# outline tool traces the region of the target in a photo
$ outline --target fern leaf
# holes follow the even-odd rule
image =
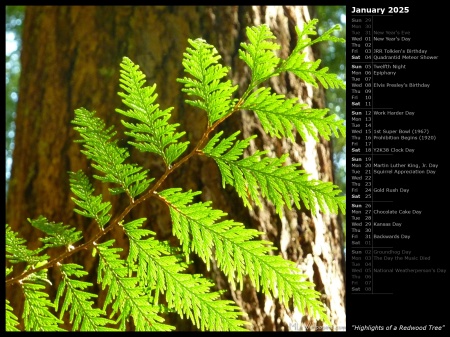
[[[80,151],[95,162],[92,166],[106,175],[102,176],[94,175],[95,178],[103,182],[118,184],[121,187],[109,190],[112,194],[116,194],[126,192],[132,200],[138,195],[147,189],[149,185],[154,179],[146,179],[147,171],[134,164],[122,164],[129,156],[127,150],[119,147],[116,140],[111,140],[116,133],[112,131],[112,127],[105,129],[105,123],[99,118],[94,116],[95,112],[90,112],[83,108],[75,110],[76,118],[71,122],[77,126],[73,128],[79,132],[83,139],[76,142],[84,143],[85,150]]]
[[[286,71],[292,72],[301,79],[307,83],[312,85],[317,88],[318,86],[316,79],[323,85],[325,89],[332,88],[338,88],[345,89],[346,87],[345,82],[337,76],[337,74],[332,73],[328,73],[329,68],[325,67],[321,69],[317,69],[322,61],[319,59],[315,61],[306,61],[307,55],[305,51],[304,53],[291,54],[291,55],[280,67],[279,72]]]
[[[39,238],[44,244],[44,248],[56,247],[63,246],[67,247],[80,240],[83,236],[81,231],[76,231],[76,229],[72,228],[68,225],[64,225],[60,223],[49,222],[46,218],[41,215],[37,219],[33,220],[29,219],[28,220],[32,226],[46,233],[50,237]]]
[[[43,248],[32,250],[27,249],[26,244],[26,240],[18,237],[18,233],[14,232],[6,223],[6,258],[12,263],[26,262],[27,264],[32,265],[45,260],[49,258],[49,256],[45,254],[41,256],[37,255]]]
[[[100,228],[104,228],[104,225],[110,220],[111,216],[108,212],[109,212],[112,206],[111,206],[110,202],[102,202],[102,195],[93,196],[94,189],[88,178],[83,171],[80,170],[75,173],[73,172],[69,172],[70,180],[69,178],[71,191],[80,199],[78,199],[71,197],[75,204],[82,209],[74,209],[74,211],[86,217],[95,219]]]
[[[114,331],[116,330],[105,326],[108,324],[114,324],[114,321],[104,318],[105,312],[97,308],[93,308],[94,303],[91,299],[98,296],[95,294],[90,293],[83,291],[88,287],[92,287],[92,283],[72,279],[69,277],[74,276],[78,278],[82,277],[88,273],[82,270],[82,266],[75,264],[65,264],[59,266],[62,274],[62,278],[57,291],[55,302],[55,308],[58,309],[59,300],[63,297],[63,293],[65,292],[60,311],[60,320],[66,311],[70,310],[70,316],[69,320],[73,325],[73,330],[86,331]]]
[[[310,109],[307,104],[299,104],[296,99],[286,99],[284,95],[276,94],[271,94],[271,88],[259,88],[251,94],[243,104],[241,108],[252,110],[256,113],[264,129],[269,135],[279,137],[287,137],[295,142],[295,137],[293,131],[293,125],[305,140],[308,135],[312,136],[318,142],[317,132],[326,139],[329,140],[332,134],[339,138],[339,133],[345,137],[346,130],[344,120],[340,119],[335,115],[326,116],[328,109]]]
[[[6,309],[5,314],[5,320],[6,322],[5,331],[21,331],[15,327],[19,324],[17,316],[13,313],[13,309],[10,305],[10,303],[6,298],[6,302],[5,309]]]
[[[182,318],[185,314],[200,330],[227,331],[245,330],[241,327],[247,322],[237,319],[240,314],[239,308],[231,301],[220,299],[220,292],[212,292],[210,289],[213,283],[199,275],[184,274],[186,266],[177,256],[171,255],[170,248],[155,240],[151,237],[145,240],[141,237],[156,234],[148,230],[140,228],[146,218],[142,218],[125,224],[124,228],[130,240],[130,246],[128,260],[130,264],[138,264],[138,277],[144,279],[147,287],[155,290],[154,298],[158,297],[160,293],[165,293],[168,306],[178,312]]]
[[[308,46],[312,45],[311,39],[308,35],[317,35],[316,26],[318,22],[318,19],[312,19],[311,21],[305,22],[301,30],[299,26],[296,26],[295,28],[297,35],[297,43],[294,49],[291,54],[292,55],[297,53],[301,51]]]
[[[319,81],[324,87],[326,89],[330,88],[328,87],[335,88],[340,88],[345,89],[346,87],[345,82],[337,76],[337,74],[332,73],[328,73],[329,68],[328,67],[324,67],[314,74]],[[300,77],[301,76],[296,73],[296,70],[292,71]]]
[[[320,42],[329,41],[335,43],[344,43],[346,39],[337,37],[333,35],[334,32],[341,29],[340,25],[337,24],[332,27],[323,33],[317,38],[312,40],[306,36],[311,35],[317,35],[316,26],[319,21],[316,19],[312,19],[304,25],[302,31],[297,25],[295,28],[298,38],[297,44],[293,51],[293,54],[298,52],[302,50],[306,47]]]
[[[335,31],[337,31],[341,29],[341,25],[337,24],[335,25],[323,33],[316,39],[312,41],[313,44],[324,41],[328,41],[336,43],[345,43],[346,40],[344,38],[340,38],[332,35]]]
[[[228,184],[234,187],[246,206],[251,207],[250,200],[255,201],[261,208],[262,206],[258,196],[266,198],[273,203],[280,214],[284,205],[291,209],[291,201],[300,209],[300,199],[304,202],[305,206],[315,214],[317,210],[316,203],[323,212],[330,211],[337,214],[339,207],[345,215],[345,197],[339,197],[340,190],[330,182],[323,182],[319,180],[309,180],[305,171],[296,169],[300,164],[285,165],[288,153],[279,158],[273,158],[264,156],[267,152],[257,151],[250,156],[237,160],[248,146],[252,137],[234,143],[233,147],[229,149],[235,140],[238,132],[223,140],[215,147],[213,146],[223,133],[219,131],[203,149],[203,153],[216,161],[221,172],[223,185]]]
[[[135,327],[137,331],[169,331],[175,328],[163,323],[164,319],[158,315],[159,307],[151,304],[151,299],[143,287],[139,286],[139,279],[136,277],[129,276],[131,266],[127,265],[118,254],[122,249],[111,247],[115,240],[111,240],[95,246],[99,254],[98,279],[98,283],[102,284],[103,289],[108,286],[107,294],[104,303],[104,308],[112,302],[112,315],[119,313],[118,322],[120,322],[120,329],[125,330],[127,321],[132,317]]]
[[[252,72],[252,79],[249,87],[252,87],[262,82],[275,74],[275,70],[281,60],[276,55],[274,51],[280,49],[280,45],[270,41],[276,39],[268,26],[264,24],[258,26],[245,28],[250,43],[243,42],[240,44],[244,51],[239,48],[239,57],[248,65]]]
[[[214,250],[218,266],[228,278],[231,285],[235,287],[236,279],[242,289],[243,283],[243,277],[247,274],[255,286],[256,290],[279,297],[286,306],[291,298],[297,308],[304,313],[307,309],[309,314],[330,324],[323,307],[319,299],[320,293],[311,288],[315,284],[302,280],[306,277],[300,274],[294,263],[276,255],[269,255],[275,248],[270,241],[253,239],[263,233],[250,229],[246,229],[243,224],[228,220],[218,221],[227,214],[219,210],[215,210],[210,207],[211,202],[202,202],[192,203],[193,199],[200,192],[183,192],[179,189],[174,188],[162,191],[159,196],[169,207],[173,225],[173,232],[179,239],[185,252],[196,252],[208,267]]]
[[[337,24],[323,33],[317,38],[313,40],[307,36],[312,35],[317,35],[316,26],[319,21],[318,19],[312,19],[304,24],[301,30],[297,25],[295,28],[298,37],[296,46],[291,54],[295,54],[301,51],[305,48],[309,46],[319,42],[328,41],[336,43],[341,43],[345,42],[345,38],[339,38],[333,35],[332,34],[336,31],[341,29],[340,25]]]
[[[140,123],[134,124],[122,120],[122,124],[132,131],[124,133],[135,138],[136,142],[128,142],[141,151],[155,153],[162,156],[167,166],[177,159],[187,148],[189,142],[177,142],[186,132],[177,133],[176,129],[179,125],[178,123],[172,124],[169,123],[171,108],[164,110],[160,110],[158,104],[153,104],[158,96],[154,92],[156,88],[156,84],[150,87],[142,87],[145,83],[145,75],[139,70],[139,66],[134,64],[129,58],[125,57],[121,63],[121,69],[120,87],[126,91],[126,93],[120,92],[117,94],[122,98],[122,102],[131,109],[127,111],[116,109],[118,113],[138,120]]]
[[[318,87],[316,79],[323,85],[325,89],[332,88],[346,88],[345,82],[336,75],[332,73],[328,73],[328,67],[318,70],[321,60],[319,59],[315,61],[306,61],[307,53],[302,51],[307,47],[316,43],[325,41],[336,42],[345,42],[345,39],[336,37],[332,35],[335,31],[340,29],[340,25],[335,25],[313,41],[307,35],[317,35],[316,29],[317,19],[313,19],[305,24],[302,30],[297,26],[295,27],[298,37],[296,46],[287,59],[282,61],[277,71],[278,73],[283,72],[292,72],[307,83],[311,84],[315,87]]]
[[[177,79],[177,81],[182,83],[186,86],[181,90],[189,95],[200,97],[201,100],[185,100],[186,103],[206,111],[208,116],[209,126],[229,113],[234,105],[234,101],[230,98],[239,86],[232,86],[230,80],[226,81],[222,81],[223,77],[227,76],[229,69],[217,63],[220,57],[215,47],[207,43],[202,39],[198,39],[194,40],[188,39],[189,44],[194,48],[187,48],[182,63],[186,72],[192,75],[194,79],[190,78]]]
[[[156,268],[153,259],[161,259],[162,262],[165,258],[171,260],[170,263],[175,263],[172,256],[166,257],[162,257],[162,255],[170,255],[168,252],[172,249],[163,242],[155,240],[151,237],[145,240],[141,239],[147,236],[154,236],[155,233],[147,229],[140,228],[142,224],[146,219],[145,218],[141,218],[122,225],[130,241],[129,250],[127,258],[127,263],[130,265],[135,265],[136,267],[137,276],[142,284],[148,289],[154,290],[155,305],[156,305],[160,294],[164,293],[165,286],[164,281],[164,275],[160,277],[158,268]]]
[[[24,322],[25,331],[66,331],[57,325],[64,323],[54,315],[50,309],[54,309],[54,304],[48,299],[49,295],[43,291],[46,287],[41,284],[27,282],[23,282],[22,287],[24,295],[24,310],[23,308],[22,318]]]

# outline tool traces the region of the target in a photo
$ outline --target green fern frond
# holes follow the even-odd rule
[[[90,112],[83,108],[75,110],[75,119],[71,122],[77,126],[73,128],[79,132],[83,139],[76,142],[84,143],[85,150],[80,150],[89,159],[94,160],[93,167],[100,171],[105,173],[105,176],[92,175],[97,179],[103,182],[107,182],[120,185],[120,187],[109,189],[112,194],[116,194],[126,192],[132,200],[148,188],[149,184],[155,179],[146,179],[148,170],[144,170],[136,164],[122,164],[129,156],[127,150],[118,146],[116,140],[111,140],[116,133],[112,131],[113,127],[105,128],[104,122],[99,118],[94,116],[95,112]]]
[[[246,229],[242,224],[229,220],[218,222],[221,218],[226,216],[226,213],[210,208],[211,202],[201,202],[193,203],[193,198],[202,192],[183,192],[178,188],[173,188],[162,191],[158,195],[169,207],[172,220],[172,229],[173,233],[180,241],[183,251],[186,256],[194,251],[205,263],[208,270],[210,269],[210,260],[213,259],[213,249],[215,246],[216,255],[215,257],[219,267],[228,278],[234,288],[237,282],[242,287],[244,281],[245,271],[242,267],[245,263],[239,251],[236,254],[234,247],[227,241],[233,239],[239,241],[248,242],[264,233],[251,229]],[[267,241],[254,242],[260,246],[258,249],[264,252],[268,252],[274,248],[270,247],[271,243]],[[258,247],[251,247],[254,249]]]
[[[230,80],[226,81],[221,81],[223,77],[227,76],[229,69],[221,65],[217,62],[221,57],[218,53],[215,47],[207,43],[202,39],[198,39],[194,40],[188,39],[189,44],[195,49],[187,48],[182,63],[186,72],[192,75],[195,79],[186,78],[176,80],[186,86],[181,90],[189,95],[200,97],[201,100],[185,100],[186,103],[206,111],[208,118],[209,126],[229,113],[234,105],[234,101],[230,98],[239,86],[232,86]]]
[[[288,71],[293,73],[301,79],[307,83],[312,85],[317,88],[318,86],[316,79],[323,85],[325,89],[332,88],[340,88],[345,89],[346,87],[345,82],[337,76],[337,74],[332,73],[328,73],[329,68],[325,67],[319,70],[318,70],[321,60],[319,59],[315,61],[305,61],[307,55],[305,51],[304,53],[291,54],[286,60],[280,67],[279,72]]]
[[[107,295],[104,302],[104,309],[112,302],[112,315],[119,313],[117,321],[120,322],[120,329],[125,331],[127,322],[132,316],[135,327],[137,331],[169,331],[175,328],[163,323],[164,319],[158,315],[159,307],[151,304],[151,299],[149,295],[143,287],[139,286],[139,279],[128,274],[133,271],[132,266],[128,265],[120,257],[118,253],[123,249],[112,247],[114,239],[94,246],[99,253],[98,282],[104,290],[107,285],[108,287]]]
[[[142,238],[148,236],[154,236],[155,233],[147,229],[140,228],[142,224],[146,219],[140,218],[122,225],[129,239],[129,250],[127,258],[127,264],[136,266],[136,271],[140,284],[144,285],[147,289],[153,289],[154,306],[158,304],[159,295],[163,293],[165,288],[164,275],[158,275],[161,271],[155,263],[154,259],[160,259],[159,263],[168,264],[175,264],[178,260],[168,252],[172,249],[163,242],[156,240],[152,237],[143,240]]]
[[[135,124],[131,123],[122,120],[122,124],[131,130],[131,132],[125,132],[126,135],[134,137],[137,142],[128,142],[141,151],[155,153],[163,157],[165,162],[168,166],[180,156],[187,148],[189,142],[177,142],[186,132],[174,132],[179,125],[179,123],[171,124],[167,121],[171,118],[170,111],[174,108],[169,108],[165,110],[160,110],[159,105],[154,103],[158,95],[153,93],[156,88],[156,84],[150,87],[142,87],[145,83],[145,75],[139,70],[139,66],[134,64],[129,58],[124,57],[120,65],[122,68],[120,82],[120,86],[127,93],[119,92],[118,95],[123,98],[122,102],[131,109],[127,111],[116,109],[117,113],[136,119],[142,123]]]
[[[114,321],[103,317],[105,312],[97,308],[93,308],[94,302],[90,299],[98,297],[96,294],[85,292],[85,288],[92,287],[92,283],[69,278],[73,276],[80,278],[89,273],[82,270],[82,266],[75,264],[65,264],[60,266],[62,278],[58,288],[55,300],[55,307],[58,311],[59,300],[63,297],[63,302],[60,311],[60,320],[66,311],[70,311],[69,321],[73,324],[73,330],[86,331],[115,331],[116,329],[106,327],[107,324],[114,324]]]
[[[337,74],[332,73],[328,73],[329,67],[325,67],[314,73],[316,77],[326,90],[330,87],[333,88],[337,88],[346,89],[346,85],[344,81],[340,78],[339,78]],[[293,73],[300,77],[300,75],[294,69]]]
[[[13,263],[25,262],[30,265],[33,265],[41,261],[43,261],[49,258],[49,256],[45,254],[40,256],[36,254],[43,250],[43,248],[32,250],[27,249],[26,244],[27,240],[18,237],[18,233],[14,232],[6,223],[6,235],[5,239],[6,251],[6,259]]]
[[[60,223],[49,222],[47,218],[46,218],[41,215],[36,220],[27,219],[30,224],[34,227],[46,233],[50,237],[44,237],[39,239],[44,243],[44,248],[56,247],[63,246],[69,247],[74,243],[82,239],[83,235],[81,231],[76,231],[76,229],[68,225],[64,225]]]
[[[88,178],[83,171],[80,170],[75,173],[73,172],[69,172],[70,189],[79,199],[72,197],[71,198],[81,209],[74,208],[75,212],[89,218],[94,218],[100,228],[103,228],[106,223],[110,220],[111,216],[108,212],[109,212],[112,206],[111,206],[110,202],[102,202],[102,195],[95,196],[93,195],[94,189]]]
[[[313,19],[309,21],[304,23],[302,28],[295,26],[295,29],[298,37],[296,46],[292,52],[292,54],[295,54],[307,47],[311,45],[311,38],[309,38],[309,35],[317,35],[316,26],[318,22],[318,20],[317,19]]]
[[[253,154],[245,158],[237,160],[248,146],[252,137],[234,142],[238,133],[237,132],[222,141],[214,148],[222,133],[218,132],[203,149],[203,153],[216,161],[221,173],[223,186],[227,183],[234,187],[246,206],[251,207],[250,200],[254,201],[262,208],[262,204],[258,196],[266,198],[273,203],[280,215],[284,205],[291,209],[291,201],[300,209],[300,200],[304,202],[305,206],[315,214],[318,212],[317,205],[321,211],[337,213],[339,207],[345,214],[345,197],[339,197],[340,190],[330,182],[323,182],[319,180],[309,180],[305,171],[297,169],[299,163],[288,165],[284,164],[289,154],[285,154],[279,158],[265,157],[266,151],[257,151]],[[233,147],[229,149],[233,143]]]
[[[323,85],[325,89],[332,88],[346,88],[345,82],[333,73],[328,73],[328,67],[318,70],[321,60],[319,59],[315,61],[306,61],[307,53],[302,51],[307,47],[317,43],[325,41],[336,42],[345,42],[345,39],[332,36],[333,32],[340,29],[339,25],[334,26],[316,39],[312,40],[307,35],[317,35],[316,29],[317,19],[313,19],[305,24],[302,30],[297,26],[295,27],[298,37],[296,46],[290,55],[286,59],[282,61],[276,73],[287,72],[292,72],[307,83],[311,84],[315,87],[318,87],[316,79]]]
[[[318,38],[312,40],[307,35],[317,35],[316,26],[319,21],[318,19],[312,19],[304,24],[301,30],[297,25],[295,28],[298,38],[296,46],[291,54],[295,54],[307,47],[314,44],[321,42],[328,41],[336,43],[344,43],[346,39],[337,37],[332,34],[336,31],[341,29],[340,25],[336,24],[325,32],[321,34]]]
[[[17,316],[13,313],[13,309],[10,305],[10,303],[6,298],[6,302],[5,309],[6,309],[5,314],[5,320],[6,322],[5,331],[21,331],[15,327],[19,324]]]
[[[321,319],[329,324],[323,305],[320,301],[320,293],[310,288],[315,284],[303,280],[306,276],[300,274],[294,263],[276,255],[269,255],[271,251],[276,249],[270,241],[260,240],[252,240],[262,233],[252,229],[246,229],[243,224],[229,220],[218,221],[227,214],[219,210],[215,210],[210,207],[211,202],[202,202],[192,203],[193,198],[201,192],[181,192],[181,189],[174,188],[162,191],[159,196],[169,207],[173,225],[173,232],[180,240],[184,251],[188,252],[192,251],[198,254],[209,268],[213,247],[215,252],[214,256],[220,269],[224,272],[233,288],[236,284],[236,278],[242,290],[244,275],[248,275],[258,291],[262,290],[265,294],[277,296],[286,306],[291,298],[302,313],[306,311],[314,317]]]
[[[64,323],[54,315],[50,309],[54,309],[54,304],[48,299],[49,295],[42,290],[45,290],[45,286],[41,284],[27,282],[23,282],[22,287],[24,295],[24,307],[22,317],[26,331],[66,331],[57,325]]]
[[[323,33],[317,38],[311,41],[310,45],[325,41],[327,41],[335,43],[345,43],[346,40],[344,38],[340,38],[333,35],[334,32],[340,30],[341,26],[338,23]],[[317,18],[313,20],[311,20],[310,24],[312,24],[315,26],[318,22]],[[300,36],[301,33],[297,26],[296,28],[297,34]]]
[[[345,137],[346,128],[343,120],[338,118],[335,114],[326,116],[328,109],[312,109],[306,104],[300,104],[296,98],[286,99],[284,95],[280,94],[271,94],[271,88],[260,88],[251,93],[242,106],[243,109],[253,110],[258,117],[264,130],[271,136],[282,137],[288,137],[295,142],[295,137],[292,131],[294,125],[304,140],[307,135],[311,135],[316,141],[319,141],[317,134],[318,133],[326,139],[329,140],[332,134],[339,138],[339,131]]]
[[[343,38],[341,38],[331,35],[336,31],[337,31],[341,29],[341,26],[338,24],[336,24],[328,30],[321,34],[321,36],[314,40],[313,39],[313,43],[316,43],[324,41],[328,41],[338,43],[344,43],[347,41]]]
[[[138,277],[145,280],[147,287],[155,290],[154,299],[158,297],[160,293],[165,293],[168,306],[179,313],[181,317],[185,315],[201,330],[226,331],[246,330],[241,327],[247,322],[239,320],[240,310],[233,301],[224,300],[220,299],[221,292],[212,292],[210,288],[215,284],[199,275],[183,274],[187,266],[176,256],[172,255],[167,246],[163,245],[151,237],[147,239],[141,239],[145,236],[156,234],[152,231],[140,228],[146,218],[141,218],[123,225],[130,242],[128,262],[133,265],[137,264]]]
[[[275,70],[281,60],[276,55],[274,51],[280,49],[280,45],[268,40],[275,40],[276,38],[267,25],[263,24],[258,26],[250,27],[245,28],[250,43],[243,42],[239,45],[246,51],[239,49],[239,57],[248,65],[252,72],[251,84],[248,86],[251,88],[257,85],[275,74]]]

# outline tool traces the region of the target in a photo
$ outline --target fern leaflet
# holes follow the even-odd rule
[[[102,195],[93,196],[94,189],[86,175],[80,169],[77,173],[69,172],[70,178],[70,186],[71,190],[79,199],[71,197],[72,201],[82,209],[74,209],[75,212],[89,218],[93,218],[102,229],[112,216],[108,213],[111,208],[110,202],[102,202]]]
[[[336,115],[332,115],[326,116],[328,109],[310,109],[307,104],[299,104],[296,99],[286,99],[284,95],[278,94],[271,94],[271,88],[259,88],[250,94],[246,101],[243,103],[242,108],[252,110],[257,114],[263,128],[269,135],[279,137],[288,137],[295,142],[295,137],[292,131],[293,124],[304,140],[308,135],[312,136],[318,142],[317,132],[329,141],[331,134],[339,138],[339,131],[343,137],[346,131],[344,120],[338,119]]]
[[[319,59],[315,61],[306,61],[307,54],[305,52],[303,53],[292,54],[280,67],[279,72],[286,71],[292,72],[301,79],[307,83],[312,85],[317,88],[318,86],[316,79],[323,85],[325,89],[332,88],[340,88],[345,89],[346,86],[342,79],[338,78],[337,74],[332,73],[328,73],[329,68],[325,67],[318,70],[321,60]]]
[[[158,298],[159,293],[165,293],[168,306],[178,312],[182,318],[184,314],[199,328],[203,330],[227,331],[246,330],[240,327],[247,323],[236,318],[241,314],[239,309],[233,301],[219,299],[221,292],[211,292],[210,288],[215,284],[199,275],[184,274],[185,266],[178,257],[170,254],[170,248],[151,238],[143,240],[142,237],[156,234],[148,230],[140,228],[141,224],[147,219],[142,218],[123,225],[130,240],[128,262],[133,265],[138,265],[138,277],[144,280],[147,287],[157,289],[154,298]]]
[[[88,159],[92,159],[96,162],[91,165],[98,170],[105,173],[105,176],[92,175],[97,179],[103,182],[108,182],[120,185],[121,187],[109,189],[112,194],[118,194],[125,191],[133,202],[135,197],[144,191],[154,179],[146,179],[146,175],[148,170],[144,170],[136,164],[123,164],[124,160],[130,156],[126,149],[120,148],[117,144],[117,140],[112,141],[111,138],[117,133],[112,131],[112,127],[105,129],[105,123],[99,118],[94,116],[95,112],[90,112],[83,108],[75,110],[75,119],[71,122],[77,126],[73,128],[79,132],[83,139],[76,142],[84,143],[85,150],[80,151],[86,155]]]
[[[127,111],[116,109],[118,113],[138,120],[142,123],[134,124],[122,120],[122,124],[133,131],[124,134],[134,137],[137,142],[128,142],[141,151],[146,152],[151,152],[160,155],[168,166],[180,156],[187,148],[189,142],[177,142],[186,132],[176,133],[175,130],[179,125],[178,123],[173,124],[167,123],[171,116],[170,114],[171,108],[164,110],[160,110],[158,104],[154,104],[158,94],[153,94],[156,88],[156,84],[150,87],[142,87],[145,83],[145,75],[139,70],[139,66],[134,64],[129,58],[124,57],[121,65],[122,69],[121,71],[120,86],[127,93],[119,92],[118,95],[123,98],[122,102],[132,109]]]
[[[39,238],[44,244],[43,249],[53,247],[64,246],[69,247],[74,243],[82,239],[82,232],[61,223],[49,222],[44,216],[39,216],[38,219],[32,220],[28,219],[32,226],[46,233],[50,237]]]
[[[203,149],[204,154],[215,160],[221,172],[223,185],[227,183],[234,187],[246,206],[251,207],[250,198],[262,208],[262,204],[259,199],[259,194],[273,203],[280,215],[284,204],[290,209],[292,200],[298,209],[300,206],[300,200],[304,202],[305,206],[315,214],[317,212],[316,203],[322,211],[330,211],[336,213],[339,207],[345,214],[345,197],[339,197],[340,190],[330,182],[323,182],[319,180],[309,180],[305,171],[296,169],[300,164],[285,165],[288,153],[279,158],[264,157],[267,151],[257,151],[253,154],[245,158],[237,160],[248,146],[253,137],[234,142],[239,131],[229,137],[221,140],[218,145],[214,147],[223,132],[218,132]]]
[[[298,38],[297,44],[292,53],[292,55],[302,50],[307,47],[320,42],[329,41],[337,43],[344,43],[346,39],[337,37],[332,35],[335,31],[340,30],[341,27],[339,25],[335,25],[323,33],[317,38],[313,40],[307,36],[309,35],[317,35],[316,26],[319,21],[318,19],[312,19],[304,24],[302,30],[297,26],[295,28]]]
[[[243,42],[240,44],[244,51],[239,48],[239,57],[248,65],[252,72],[252,78],[249,88],[253,88],[275,74],[275,70],[281,60],[276,55],[274,51],[280,49],[280,45],[270,41],[276,39],[276,38],[267,25],[259,25],[261,26],[249,27],[246,28],[246,32],[250,43]]]
[[[18,233],[12,231],[8,224],[6,224],[6,237],[5,241],[6,247],[6,259],[13,263],[25,262],[30,265],[33,265],[44,260],[48,259],[49,255],[41,255],[43,256],[36,255],[44,249],[42,248],[35,250],[30,250],[25,247],[26,240],[18,237]]]
[[[189,95],[198,96],[202,100],[186,100],[185,102],[195,107],[205,110],[208,116],[209,126],[229,113],[232,109],[236,101],[231,99],[233,93],[239,86],[232,86],[230,80],[226,81],[220,81],[223,77],[227,76],[229,69],[220,65],[217,61],[221,58],[215,47],[207,43],[202,39],[198,39],[194,40],[188,39],[189,44],[195,49],[188,48],[184,54],[183,64],[185,71],[192,75],[194,79],[186,78],[176,80],[179,82],[184,83],[185,87],[181,90]]]
[[[75,264],[64,264],[59,266],[63,277],[58,288],[55,301],[55,307],[57,311],[59,301],[65,290],[65,294],[60,311],[60,319],[71,305],[69,321],[73,324],[73,330],[88,331],[115,331],[116,329],[109,328],[104,325],[108,324],[114,324],[112,320],[102,317],[106,313],[98,308],[93,308],[94,302],[90,299],[98,296],[94,294],[83,291],[88,287],[92,287],[92,283],[72,279],[69,277],[74,276],[79,278],[89,273],[82,270],[82,266]]]
[[[21,331],[15,327],[19,324],[18,319],[16,315],[14,314],[13,309],[10,305],[10,303],[6,298],[5,301],[5,331]],[[11,273],[13,268],[6,268],[5,276],[7,276]]]
[[[319,299],[320,293],[311,288],[315,284],[303,280],[306,276],[300,274],[294,263],[276,255],[269,255],[270,252],[276,249],[269,240],[251,240],[262,233],[252,229],[246,229],[243,224],[228,220],[218,222],[219,218],[228,215],[220,210],[215,210],[210,207],[211,202],[200,202],[192,203],[193,198],[201,192],[181,192],[180,189],[175,188],[162,191],[159,195],[164,202],[169,206],[173,224],[173,232],[180,240],[186,253],[190,251],[196,252],[209,267],[209,261],[212,257],[213,246],[215,251],[215,258],[219,267],[228,278],[231,285],[235,287],[236,277],[242,289],[244,275],[248,274],[257,291],[262,290],[265,294],[277,296],[286,306],[291,298],[299,310],[310,314],[330,324],[322,304]]]
[[[15,327],[19,324],[17,316],[13,313],[13,309],[10,305],[10,303],[7,299],[6,301],[5,308],[6,309],[5,314],[5,319],[6,323],[5,327],[5,331],[21,331]]]
[[[139,285],[139,279],[128,275],[133,272],[133,267],[125,263],[118,254],[123,249],[112,247],[114,240],[110,240],[95,246],[96,250],[99,254],[98,279],[98,283],[102,285],[103,289],[108,286],[107,295],[104,302],[104,309],[112,302],[112,315],[119,313],[118,322],[120,322],[120,329],[124,331],[126,328],[126,323],[132,316],[135,327],[137,331],[169,331],[174,328],[161,322],[165,320],[158,315],[158,307],[151,304],[151,298],[144,288]]]
[[[340,25],[335,25],[320,36],[312,41],[307,35],[317,35],[316,28],[318,21],[316,18],[304,24],[302,31],[297,25],[295,29],[298,37],[296,46],[287,59],[282,61],[279,67],[276,71],[277,73],[286,72],[292,72],[307,83],[312,84],[314,87],[318,87],[316,79],[327,89],[330,87],[333,88],[340,88],[345,89],[345,84],[336,74],[328,73],[329,68],[327,67],[317,70],[322,60],[319,59],[315,61],[306,61],[307,55],[305,52],[299,53],[307,47],[317,43],[325,41],[338,42],[345,42],[345,39],[332,36],[333,32],[340,29]]]
[[[45,288],[44,284],[32,283],[27,281],[22,283],[22,287],[25,299],[22,317],[26,331],[66,331],[57,325],[64,322],[58,318],[49,310],[54,308],[54,304],[48,299],[49,295],[43,291]],[[36,281],[40,281],[30,277],[29,280]]]

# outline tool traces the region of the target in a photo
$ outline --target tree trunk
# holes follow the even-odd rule
[[[307,6],[169,6],[127,7],[31,6],[26,8],[23,32],[22,65],[17,112],[15,145],[11,178],[7,202],[7,223],[29,241],[29,248],[39,247],[39,234],[27,221],[42,215],[53,221],[76,226],[87,238],[95,232],[88,220],[74,213],[67,172],[82,169],[90,175],[95,173],[87,159],[80,152],[80,145],[73,140],[80,138],[70,123],[74,116],[74,110],[81,107],[97,111],[107,124],[121,132],[120,115],[114,113],[115,107],[123,107],[118,95],[119,65],[124,55],[138,64],[147,77],[147,85],[157,83],[158,103],[162,109],[173,106],[173,120],[179,122],[192,146],[199,140],[206,126],[206,115],[183,103],[185,96],[175,79],[185,77],[181,62],[189,38],[201,37],[218,48],[224,65],[232,66],[232,80],[240,86],[241,94],[249,80],[248,71],[238,56],[239,45],[245,38],[245,27],[267,23],[282,45],[281,56],[286,57],[296,44],[295,24],[301,26],[310,19]],[[222,189],[220,173],[214,162],[206,158],[194,157],[167,179],[161,189],[172,187],[202,191],[201,199],[213,201],[213,207],[227,212],[231,218],[266,233],[266,239],[272,241],[284,258],[295,261],[320,292],[334,327],[345,326],[345,289],[342,229],[335,215],[319,214],[314,216],[306,209],[286,211],[279,217],[270,204],[248,210],[231,188]],[[226,120],[220,127],[228,134],[241,128],[244,138],[256,133],[258,137],[252,144],[252,150],[265,149],[278,156],[290,152],[292,162],[299,162],[312,177],[332,182],[332,159],[329,141],[297,138],[297,143],[272,138],[265,134],[253,112],[243,111]],[[208,273],[200,260],[194,258],[193,272],[202,273],[214,280],[218,289],[227,289],[226,296],[235,300],[248,315],[253,330],[279,330],[304,329],[306,323],[311,323],[306,316],[258,293],[248,283],[242,292],[230,290],[226,279],[216,266]],[[166,207],[157,201],[150,199],[132,210],[131,218],[147,217],[147,227],[156,232],[159,239],[172,240],[170,216]],[[323,107],[323,92],[315,90],[290,74],[269,81],[275,91],[317,107]],[[152,176],[158,178],[165,170],[160,158],[130,149],[133,160],[149,170]],[[95,259],[86,251],[73,257],[72,261],[82,264],[95,285]],[[17,286],[7,288],[7,298],[11,301],[17,316],[21,315],[23,298]],[[191,322],[169,315],[166,320],[181,330],[196,330]],[[125,198],[111,197],[114,215],[127,205]],[[122,232],[116,231],[110,234],[119,245],[126,246],[126,239]],[[97,193],[108,195],[107,188],[92,179]],[[49,270],[54,285],[58,285],[58,270]],[[119,145],[128,146],[124,137]]]

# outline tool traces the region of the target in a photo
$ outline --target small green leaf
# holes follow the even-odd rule
[[[197,96],[201,100],[185,100],[186,103],[206,111],[208,118],[209,126],[231,112],[236,101],[231,99],[233,93],[237,90],[238,86],[232,86],[230,80],[226,81],[221,80],[228,75],[229,69],[219,64],[218,61],[221,57],[215,47],[207,43],[202,39],[198,39],[194,40],[188,39],[189,44],[194,48],[187,48],[182,62],[186,72],[190,74],[194,78],[186,78],[176,80],[186,86],[181,90],[191,96]]]
[[[70,228],[70,226],[59,223],[49,222],[44,216],[39,216],[38,219],[32,220],[28,219],[32,226],[39,229],[48,235],[50,237],[39,238],[45,244],[44,248],[63,246],[69,246],[74,243],[78,241],[82,238],[82,232],[78,231],[74,228]]]
[[[145,81],[145,75],[139,70],[139,66],[134,64],[129,58],[124,57],[121,64],[121,69],[120,87],[126,91],[126,93],[120,92],[117,94],[122,98],[122,102],[131,109],[128,110],[116,109],[116,112],[128,117],[138,120],[140,123],[135,124],[122,120],[122,124],[132,131],[124,133],[127,135],[135,138],[135,142],[128,142],[142,152],[151,152],[160,155],[164,160],[168,167],[187,149],[189,142],[179,142],[179,139],[183,137],[186,132],[176,132],[176,128],[180,125],[177,123],[172,124],[168,122],[171,117],[170,111],[174,108],[169,108],[165,110],[160,110],[158,104],[153,104],[158,96],[154,92],[156,88],[156,84],[150,87],[144,87]],[[139,189],[133,193],[136,195],[143,192]]]

